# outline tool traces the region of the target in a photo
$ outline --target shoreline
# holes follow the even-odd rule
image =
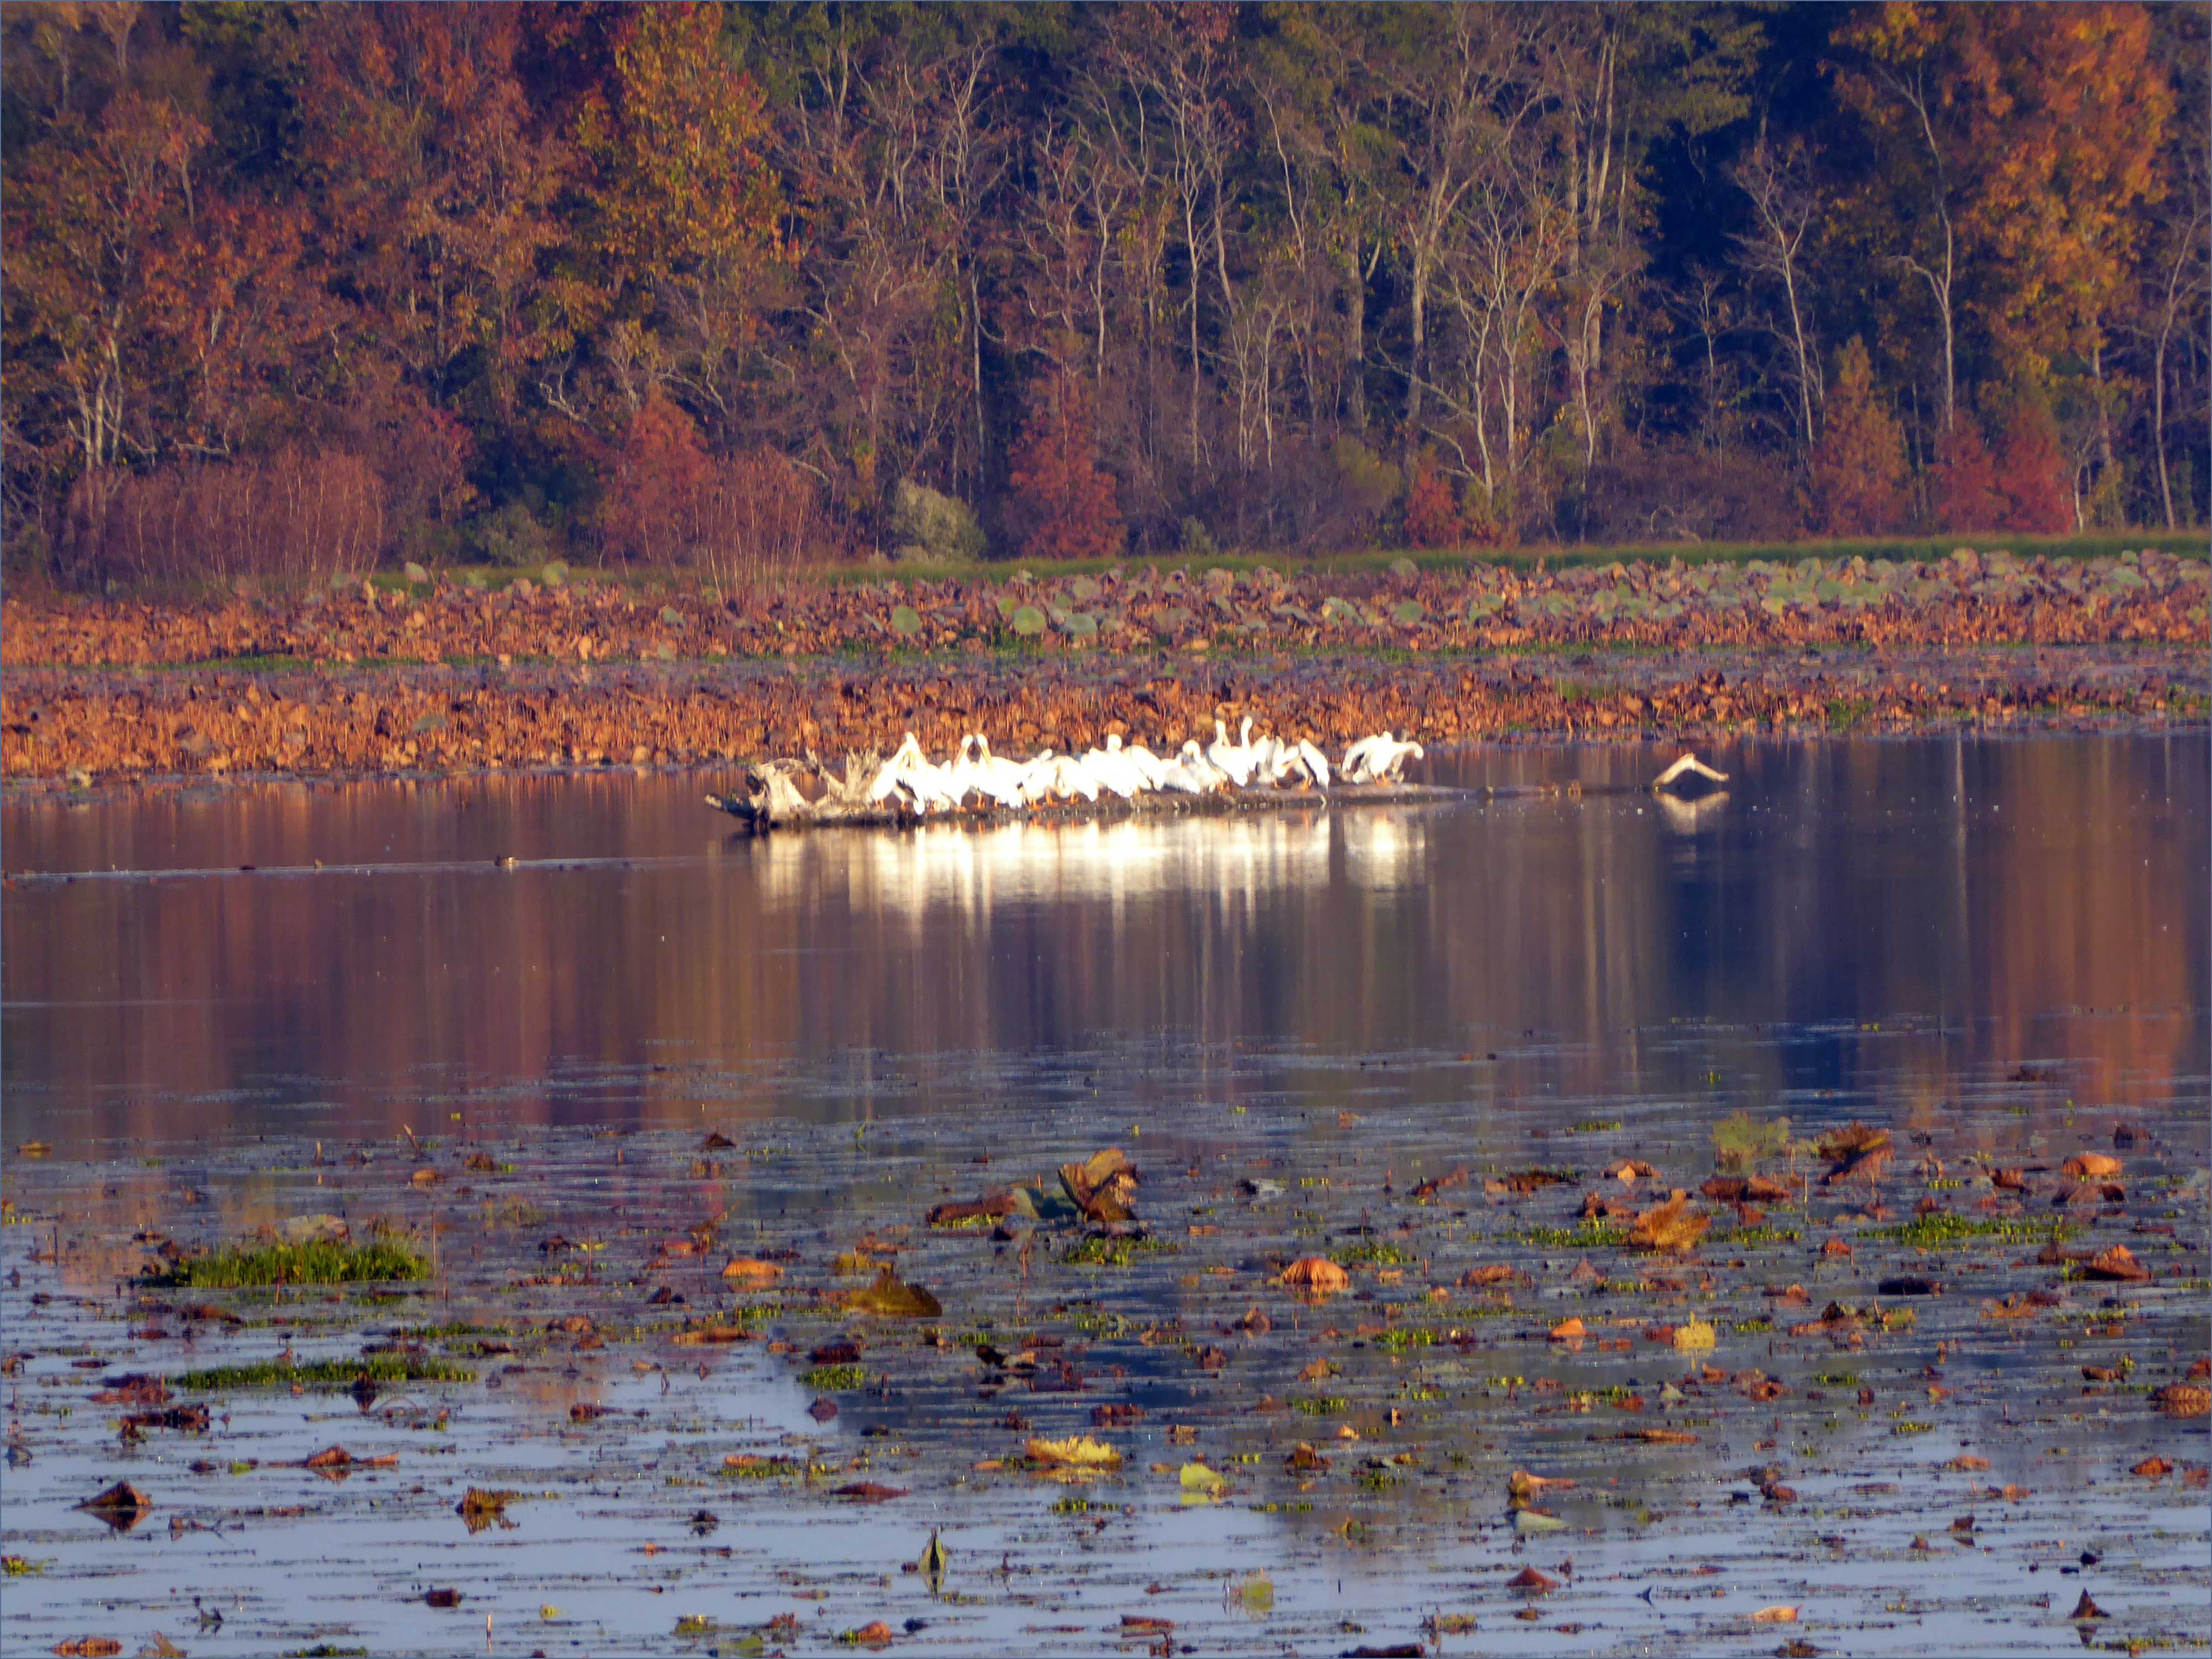
[[[0,777],[0,806],[59,799],[86,803],[130,794],[283,785],[335,788],[368,784],[444,785],[521,781],[586,781],[622,774],[729,781],[748,763],[749,757],[714,757],[664,763],[619,761],[510,765],[445,770],[371,769],[318,772],[228,769],[103,775],[85,785],[58,775]],[[1752,730],[1735,728],[1661,732],[1620,729],[1587,732],[1515,731],[1481,735],[1431,745],[1440,751],[1681,744],[1685,749],[1745,742],[1914,741],[1957,735],[1977,740],[2003,738],[2024,740],[2057,737],[2212,737],[2212,715],[2201,713],[2164,719],[2119,714],[2100,718],[2029,716],[1991,723],[1947,723],[1939,717],[1916,723]],[[1284,805],[1351,804],[1364,798],[1286,792]],[[988,824],[994,820],[970,811],[944,821]],[[1485,792],[1437,787],[1437,799]],[[1529,786],[1532,791],[1567,788],[1565,781],[1557,786]]]
[[[1510,653],[1478,658],[1134,659],[975,665],[665,663],[649,666],[104,673],[20,670],[0,678],[0,773],[9,789],[225,777],[459,776],[625,765],[710,769],[776,757],[889,749],[909,729],[933,755],[980,729],[1005,752],[1081,750],[1112,733],[1172,747],[1250,714],[1261,731],[1312,739],[1334,754],[1351,738],[1387,729],[1429,744],[1636,740],[1697,744],[1729,737],[1901,733],[1966,725],[1978,730],[2193,726],[2212,714],[2212,689],[2201,646],[1995,646],[1876,653],[1852,648],[1648,653]]]

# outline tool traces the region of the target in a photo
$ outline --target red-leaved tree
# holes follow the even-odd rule
[[[1011,501],[1007,515],[1025,557],[1060,559],[1110,557],[1121,553],[1127,534],[1117,501],[1115,479],[1097,466],[1090,387],[1079,374],[1057,369],[1033,387],[1028,412],[1009,457]]]
[[[632,562],[652,564],[672,564],[685,555],[697,540],[699,513],[711,478],[711,465],[696,427],[688,416],[656,389],[649,394],[630,419],[615,453],[600,514],[600,527],[609,550]]]
[[[2039,397],[2026,393],[2015,399],[2002,429],[1994,460],[1995,488],[2004,504],[2002,517],[1996,527],[2018,532],[2060,532],[2075,528],[2075,518],[2057,426],[2046,404]]]
[[[1404,511],[1404,530],[1408,544],[1418,548],[1429,549],[1456,547],[1467,541],[1467,532],[1450,486],[1432,452],[1422,450],[1407,487]]]

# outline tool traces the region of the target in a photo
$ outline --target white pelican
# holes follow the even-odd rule
[[[896,783],[909,793],[922,812],[957,810],[965,789],[956,782],[952,769],[933,764],[925,758],[913,734],[909,732],[901,751],[902,760],[896,771]]]
[[[1099,792],[1099,785],[1077,757],[1066,754],[1053,757],[1048,791],[1054,799],[1066,802],[1079,797],[1088,801],[1096,801]]]
[[[1205,758],[1238,787],[1245,787],[1250,780],[1255,758],[1249,743],[1252,719],[1247,715],[1243,722],[1239,743],[1230,743],[1224,722],[1215,720],[1216,739],[1206,750]]]
[[[893,799],[901,789],[900,771],[909,763],[922,758],[915,734],[909,730],[892,753],[881,765],[866,791],[864,798],[868,804],[878,805]]]
[[[1352,775],[1358,781],[1376,781],[1400,779],[1406,760],[1423,758],[1425,752],[1418,742],[1390,740],[1387,736],[1383,741],[1366,750],[1362,756],[1358,770]]]
[[[970,787],[996,805],[1003,808],[1018,809],[1025,805],[1020,783],[1024,769],[1016,763],[991,755],[987,738],[978,732],[970,738],[979,752],[969,763]]]
[[[1365,771],[1365,757],[1375,748],[1395,742],[1391,731],[1386,731],[1356,740],[1348,745],[1338,769],[1349,779],[1364,778]]]
[[[1705,784],[1717,785],[1728,782],[1728,775],[1712,769],[1698,760],[1693,753],[1686,753],[1654,780],[1651,787],[1657,792],[1674,791],[1685,793],[1700,792],[1698,784],[1682,781],[1686,776],[1692,780],[1702,780]]]
[[[1083,768],[1100,786],[1128,800],[1153,787],[1122,748],[1120,735],[1111,734],[1105,739],[1105,748],[1088,750],[1082,758]]]
[[[1310,742],[1303,739],[1294,745],[1287,743],[1278,744],[1272,775],[1278,786],[1292,778],[1310,782],[1325,789],[1328,785],[1331,775],[1329,765],[1324,754]]]
[[[1121,751],[1135,771],[1145,779],[1148,789],[1158,790],[1163,787],[1170,766],[1141,744],[1132,744]]]
[[[1171,791],[1195,794],[1212,793],[1228,786],[1229,779],[1226,774],[1211,763],[1201,751],[1195,739],[1188,740],[1178,753],[1176,763],[1170,767],[1162,787]]]

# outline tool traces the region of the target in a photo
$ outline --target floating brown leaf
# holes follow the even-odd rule
[[[146,1495],[127,1483],[118,1481],[76,1506],[80,1510],[96,1516],[118,1532],[128,1531],[155,1506]]]
[[[1544,1593],[1559,1588],[1561,1582],[1532,1566],[1527,1566],[1506,1583],[1506,1589],[1524,1592]]]
[[[1434,1198],[1442,1191],[1467,1184],[1469,1177],[1468,1170],[1462,1165],[1455,1168],[1445,1175],[1423,1182],[1413,1188],[1410,1196],[1416,1200],[1425,1200]]]
[[[1345,1291],[1350,1287],[1350,1276],[1343,1267],[1322,1257],[1309,1256],[1296,1261],[1283,1271],[1279,1281],[1284,1285],[1314,1294],[1328,1294]]]
[[[2148,1280],[2150,1277],[2149,1270],[2138,1262],[2126,1245],[2115,1244],[2091,1259],[2081,1269],[2087,1278],[2130,1282]]]
[[[2120,1160],[2109,1155],[2085,1151],[2067,1160],[2061,1167],[2061,1173],[2077,1181],[2100,1181],[2117,1176],[2122,1173],[2123,1166]]]
[[[1140,1176],[1119,1148],[1108,1148],[1080,1162],[1061,1165],[1058,1171],[1060,1182],[1067,1196],[1086,1218],[1095,1223],[1111,1224],[1134,1219],[1130,1200]]]
[[[1686,1191],[1676,1188],[1668,1200],[1637,1215],[1631,1229],[1631,1243],[1638,1247],[1660,1252],[1686,1252],[1694,1247],[1711,1226],[1711,1217],[1689,1209]]]
[[[783,1269],[775,1263],[748,1257],[734,1257],[727,1262],[721,1271],[723,1279],[744,1286],[757,1288],[775,1284],[783,1278]]]
[[[845,1485],[834,1489],[833,1495],[848,1501],[871,1504],[884,1502],[908,1496],[908,1489],[893,1487],[866,1480]]]
[[[2194,1419],[2212,1413],[2212,1389],[2189,1383],[2175,1383],[2160,1388],[2150,1396],[2154,1407],[2162,1414],[2176,1419]]]

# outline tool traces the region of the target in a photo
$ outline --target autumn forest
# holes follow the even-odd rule
[[[2203,6],[1604,4],[148,5],[120,1],[3,8],[4,536],[9,577],[68,586],[356,573],[380,562],[644,566],[719,577],[803,561],[1634,543],[2190,526],[2207,520],[2207,15]]]

